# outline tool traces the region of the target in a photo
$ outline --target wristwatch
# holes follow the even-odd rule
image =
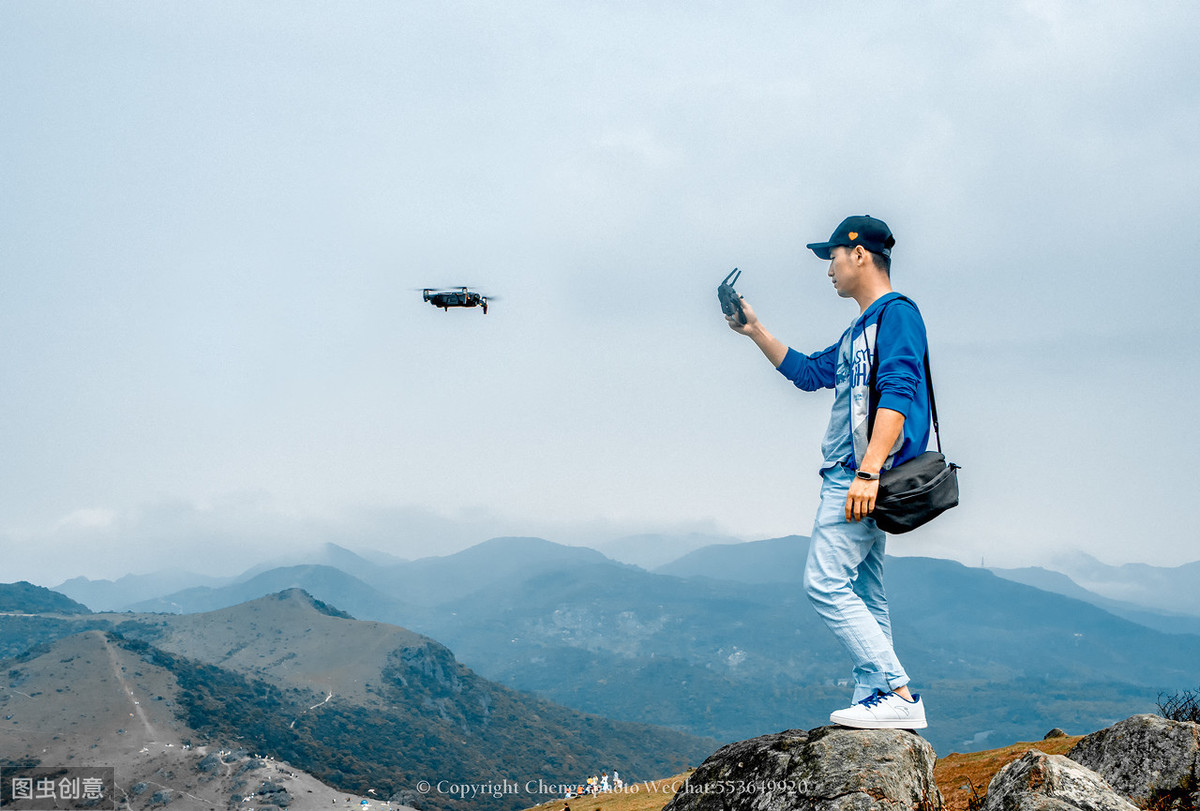
[[[857,470],[856,473],[857,478],[869,481],[878,481],[881,475],[877,472],[872,474],[862,470]]]

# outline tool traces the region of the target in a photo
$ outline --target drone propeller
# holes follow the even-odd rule
[[[497,301],[503,298],[499,296],[494,296],[468,286],[449,286],[443,287],[429,286],[431,287],[411,288],[408,289],[416,292],[443,293],[457,293],[466,292],[477,293],[491,301]]]

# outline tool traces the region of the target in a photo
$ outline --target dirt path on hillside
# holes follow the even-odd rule
[[[159,733],[150,721],[134,691],[126,680],[116,653],[104,632],[97,630],[89,632],[97,635],[103,643],[109,658],[112,670],[122,692],[130,702],[132,713],[142,722],[148,742],[156,742],[159,738]]]
[[[329,702],[333,697],[334,695],[332,691],[327,691],[327,695],[324,700],[310,707],[299,717],[295,719],[290,723],[289,728],[294,729],[296,721],[300,720],[303,715],[315,710]]]

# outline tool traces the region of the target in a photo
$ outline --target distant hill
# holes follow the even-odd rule
[[[368,582],[411,605],[439,605],[499,582],[518,582],[545,572],[568,570],[575,567],[611,561],[599,552],[588,548],[562,545],[538,538],[522,537],[493,538],[452,555],[424,558],[378,569],[373,579]]]
[[[598,544],[596,548],[613,560],[636,565],[648,569],[653,569],[694,550],[704,547],[720,544],[737,543],[738,539],[728,536],[704,533],[651,533],[626,536],[610,541]]]
[[[834,700],[826,664],[839,654],[836,643],[793,589],[766,590],[729,582],[676,578],[608,563],[543,574],[520,583],[498,584],[412,620],[426,633],[452,641],[460,656],[506,684],[536,691],[567,705],[620,718],[644,719],[726,741],[821,720],[820,714],[807,711],[802,694],[809,688]],[[772,702],[761,701],[762,695],[774,695]]]
[[[22,580],[14,583],[0,584],[0,612],[66,614],[70,615],[91,613],[87,607],[58,592]]]
[[[651,572],[615,562],[592,550],[531,538],[495,539],[457,554],[379,567],[367,581],[321,567],[290,567],[260,573],[231,590],[188,603],[173,595],[178,608],[211,607],[302,582],[327,603],[351,610],[356,617],[404,626],[448,644],[478,674],[580,710],[730,740],[785,728],[823,724],[830,709],[848,702],[848,660],[804,597],[799,583],[808,541],[797,536],[748,543],[720,544],[693,551]],[[1036,739],[1048,728],[1095,729],[1133,713],[1151,710],[1158,693],[1193,688],[1200,636],[1162,634],[1078,600],[1002,579],[987,571],[929,558],[888,558],[889,583],[899,651],[936,718],[926,736],[940,749],[979,749],[990,740]]]
[[[252,600],[264,595],[293,588],[302,589],[318,598],[337,605],[355,616],[376,617],[397,614],[401,607],[398,601],[378,591],[357,578],[331,566],[315,565],[302,565],[266,570],[246,579],[218,587],[196,587],[131,605],[128,609],[136,612],[189,613],[212,611]]]
[[[1087,554],[1079,552],[1060,556],[1054,560],[1054,568],[1070,576],[1072,580],[1084,588],[1103,597],[1171,613],[1180,613],[1200,617],[1200,560],[1175,567],[1161,567],[1138,563],[1113,566],[1106,564]]]
[[[1150,628],[1168,633],[1183,633],[1200,634],[1200,617],[1184,614],[1153,610],[1133,603],[1107,598],[1083,588],[1065,574],[1038,567],[1027,567],[1015,569],[989,568],[1000,577],[1047,591],[1087,602],[1115,615]]]
[[[221,598],[205,596],[254,578],[273,569],[292,569],[302,566],[322,566],[337,569],[361,580],[378,576],[381,569],[403,563],[402,559],[381,552],[369,551],[361,554],[332,543],[327,543],[314,550],[252,567],[238,576],[212,577],[181,570],[166,570],[140,575],[126,575],[116,580],[94,580],[84,577],[75,577],[55,586],[56,590],[86,605],[94,611],[133,611],[156,610],[174,612],[210,609],[243,601],[238,591],[231,589]],[[248,590],[259,592],[255,596],[279,589],[258,589],[265,581],[259,582]]]
[[[697,576],[733,580],[746,583],[801,582],[808,550],[808,538],[801,536],[742,543],[714,545],[700,549],[656,568],[656,572],[687,577]],[[1000,577],[1047,591],[1090,603],[1114,615],[1159,631],[1170,633],[1200,633],[1200,618],[1177,612],[1158,611],[1142,605],[1107,598],[1080,586],[1065,574],[1038,567],[1018,569],[988,569]],[[1178,570],[1165,570],[1173,580],[1181,576],[1185,581],[1190,573],[1189,566]],[[1195,572],[1196,583],[1200,583],[1200,572]]]
[[[124,611],[134,604],[187,588],[202,586],[215,587],[231,582],[234,578],[209,577],[181,570],[166,570],[151,574],[135,575],[126,575],[115,580],[94,580],[84,577],[75,577],[55,586],[56,590],[87,606],[94,611]]]
[[[737,543],[706,546],[655,568],[653,572],[684,577],[704,577],[748,583],[801,583],[809,546],[809,538],[802,536],[788,536],[783,538]]]
[[[690,574],[685,578],[602,563],[499,583],[443,605],[439,611],[413,611],[403,623],[451,644],[463,660],[487,676],[588,711],[655,722],[729,741],[791,726],[816,726],[849,697],[847,660],[802,593],[798,576],[805,548],[799,537],[700,550],[661,569]],[[989,738],[1026,739],[1044,734],[1043,725],[1095,729],[1131,713],[1151,710],[1157,693],[1190,687],[1200,655],[1200,636],[1169,636],[1126,621],[1087,604],[1008,581],[950,561],[921,558],[889,558],[889,579],[898,643],[909,670],[939,716],[927,735],[941,749],[980,748]]]
[[[357,578],[369,581],[382,568],[404,563],[404,559],[378,552],[369,552],[361,554],[334,543],[326,543],[311,551],[261,564],[251,568],[236,578],[237,581],[246,581],[269,570],[299,566],[324,566],[338,569]]]
[[[516,809],[543,799],[523,792],[464,799],[447,794],[417,794],[420,779],[484,783],[503,778],[561,783],[576,781],[601,766],[620,769],[634,779],[676,772],[709,754],[716,742],[646,725],[623,723],[577,712],[487,681],[456,661],[447,648],[415,632],[381,623],[359,621],[295,588],[214,612],[183,615],[111,615],[112,630],[90,630],[57,640],[45,655],[34,651],[3,663],[9,689],[3,705],[14,728],[59,731],[59,739],[74,738],[85,751],[94,744],[118,745],[134,726],[145,730],[139,740],[159,740],[167,727],[195,741],[252,746],[345,790],[441,809]],[[63,687],[65,677],[47,674],[71,666],[72,706],[60,711],[40,697]],[[144,698],[111,710],[90,706],[88,696],[103,694],[106,708],[121,691]],[[64,654],[80,639],[94,640],[110,653]],[[38,618],[11,615],[0,617],[0,636]],[[137,682],[137,688],[108,690],[113,679]]]
[[[596,550],[557,544],[539,538],[496,538],[451,555],[426,558],[387,565],[372,563],[338,546],[327,544],[323,558],[348,563],[352,572],[327,564],[310,564],[263,569],[258,566],[229,584],[216,587],[199,587],[186,589],[129,605],[128,609],[143,612],[187,613],[216,610],[288,588],[301,588],[360,617],[389,621],[412,614],[412,606],[434,606],[463,596],[493,583],[526,578],[547,571],[553,571],[609,560]]]

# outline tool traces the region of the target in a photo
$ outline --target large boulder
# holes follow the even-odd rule
[[[709,757],[687,780],[663,811],[789,811],[799,809],[818,811],[941,811],[944,802],[932,775],[936,757],[932,745],[912,732],[900,730],[861,730],[830,726],[807,731],[791,730],[726,745]]]
[[[1036,749],[1030,749],[1020,758],[1008,764],[997,773],[989,785],[983,811],[1139,811],[1128,799],[1118,793],[1095,772],[1061,755],[1048,755]]]
[[[1116,789],[1130,798],[1140,807],[1160,811],[1192,811],[1200,806],[1200,724],[1170,720],[1156,715],[1146,714],[1131,717],[1085,737],[1068,753],[1068,757],[1099,773]]]

